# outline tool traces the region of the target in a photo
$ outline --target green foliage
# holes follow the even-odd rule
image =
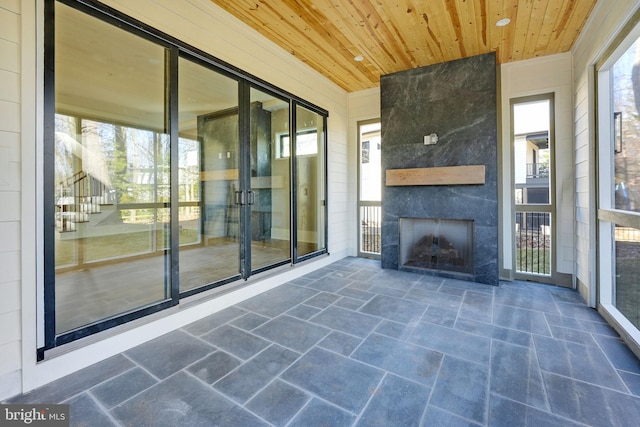
[[[541,248],[520,248],[516,250],[516,271],[525,273],[542,274],[551,274],[550,265],[550,250]]]

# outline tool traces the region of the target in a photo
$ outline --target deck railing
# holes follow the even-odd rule
[[[360,205],[360,252],[364,254],[369,254],[379,256],[381,252],[381,207],[380,202],[370,202],[365,205]]]
[[[551,222],[550,213],[546,212],[520,212],[516,211],[516,231],[515,235],[516,251],[515,255],[516,259],[516,271],[520,273],[547,275],[551,275]]]

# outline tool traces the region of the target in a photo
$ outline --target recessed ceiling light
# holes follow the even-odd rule
[[[358,55],[354,57],[354,60],[358,62],[359,62],[363,61],[364,57],[362,55]]]
[[[499,27],[502,27],[507,25],[511,22],[510,19],[506,18],[504,18],[499,20],[498,20],[495,25]]]

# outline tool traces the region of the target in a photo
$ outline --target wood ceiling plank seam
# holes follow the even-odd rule
[[[409,0],[414,11],[413,18],[418,26],[423,29],[424,41],[426,48],[428,57],[424,65],[429,65],[437,63],[441,63],[446,60],[445,51],[445,47],[442,40],[438,35],[440,30],[438,29],[437,20],[433,19],[434,13],[430,7],[434,2],[421,2],[420,0],[416,6],[415,1]]]
[[[565,31],[562,35],[562,41],[558,50],[561,52],[569,51],[573,46],[584,26],[587,20],[589,15],[595,6],[596,0],[579,0],[580,5],[574,9],[573,16],[571,20],[572,22],[569,26],[569,31]]]
[[[529,28],[529,24],[533,0],[518,1],[518,11],[515,22],[515,31],[513,39],[514,40],[512,48],[511,60],[517,61],[525,59],[524,56],[524,49]]]
[[[550,0],[533,0],[532,6],[527,34],[526,37],[524,52],[524,56],[526,59],[536,57],[536,48],[539,34],[543,24],[547,9]]]
[[[572,18],[573,13],[578,0],[564,0],[556,17],[555,28],[556,30],[550,40],[549,45],[549,50],[558,51],[562,49],[562,42],[565,34],[571,32],[570,27],[574,24]]]
[[[547,44],[546,51],[548,51],[555,49],[560,45],[561,41],[562,33],[564,32],[565,28],[561,22],[570,3],[576,0],[559,0],[554,3],[554,10],[552,11],[554,15],[552,19],[553,26]]]
[[[449,16],[449,20],[451,24],[455,34],[455,41],[457,45],[458,52],[461,57],[466,57],[467,55],[464,44],[462,28],[461,26],[460,17],[457,5],[456,0],[446,0],[446,10]]]
[[[388,25],[393,25],[393,22],[408,22],[400,28],[396,27],[396,31],[401,32],[400,37],[404,40],[405,48],[413,59],[413,66],[425,66],[443,60],[442,47],[430,27],[428,20],[424,18],[425,10],[428,4],[420,5],[424,8],[419,8],[410,0],[405,0],[405,3],[398,3],[396,7],[391,7],[384,5],[389,9],[387,16],[389,20]],[[383,6],[380,2],[378,8]]]
[[[269,39],[287,50],[293,55],[325,76],[329,75],[334,82],[347,91],[350,85],[363,79],[368,80],[365,76],[358,77],[354,76],[354,69],[349,69],[334,59],[336,57],[310,42],[316,49],[308,50],[294,44],[291,40],[305,39],[309,37],[295,24],[295,19],[288,21],[283,17],[281,12],[266,6],[245,14],[242,9],[236,9],[237,4],[232,3],[221,6],[228,12],[242,20],[243,16],[246,23]],[[303,52],[317,52],[312,58],[296,54],[296,50]],[[278,22],[282,24],[277,31],[271,31],[272,22]],[[319,51],[321,55],[317,56]]]
[[[395,38],[401,43],[406,54],[410,62],[410,68],[413,68],[430,64],[433,60],[434,54],[428,42],[429,37],[426,25],[422,20],[417,9],[410,0],[398,1],[395,6],[378,3],[378,6],[374,6],[380,15],[385,15],[385,25],[391,28],[395,34]],[[404,25],[396,25],[396,23],[404,23]]]
[[[445,57],[442,41],[441,41],[433,30],[434,25],[432,24],[429,16],[429,12],[425,11],[421,13],[421,17],[425,25],[428,36],[427,43],[430,47],[431,52],[435,62],[445,62]]]
[[[549,1],[542,24],[538,32],[535,50],[536,52],[536,56],[541,56],[546,55],[549,50],[549,43],[554,33],[555,23],[559,12],[560,2],[556,1]]]
[[[315,5],[327,19],[332,22],[344,22],[343,26],[336,27],[336,31],[343,34],[345,41],[342,46],[348,53],[350,58],[349,62],[354,64],[355,67],[362,68],[371,74],[370,80],[377,85],[379,81],[379,76],[378,69],[382,66],[374,61],[378,58],[383,58],[385,55],[381,55],[375,45],[365,44],[367,40],[363,42],[362,38],[355,29],[360,28],[350,14],[340,14],[338,9],[344,9],[331,4],[324,3],[322,6]],[[367,63],[356,63],[353,58],[358,54],[362,54],[373,67],[367,66]]]
[[[403,0],[394,7],[385,3],[385,24],[394,28],[398,34],[397,37],[402,41],[406,54],[410,58],[412,68],[426,65],[432,63],[434,57],[434,53],[429,44],[429,38],[428,31],[418,9],[411,0]],[[394,22],[404,22],[404,25],[393,25]]]
[[[458,7],[460,17],[460,21],[463,35],[463,42],[468,56],[473,56],[483,53],[483,48],[481,44],[481,35],[477,32],[481,25],[478,25],[479,20],[476,11],[476,6],[479,0],[473,1],[468,1],[462,0]]]
[[[429,14],[429,21],[433,26],[433,32],[439,39],[442,47],[443,57],[443,62],[449,61],[460,57],[461,53],[459,47],[455,29],[449,14],[445,1],[451,1],[449,0],[441,0],[437,1],[431,1],[427,3],[431,10]]]
[[[474,4],[476,20],[481,25],[476,25],[476,32],[478,39],[478,46],[482,54],[489,52],[491,48],[488,42],[488,27],[487,4],[488,0],[479,0],[479,2]]]
[[[319,34],[324,34],[335,42],[334,48],[342,53],[346,63],[361,71],[364,75],[368,76],[368,80],[376,86],[379,82],[379,74],[363,64],[355,62],[353,58],[360,53],[354,53],[352,49],[355,49],[353,41],[344,31],[349,28],[348,24],[343,27],[345,30],[341,30],[334,22],[345,22],[345,19],[333,19],[325,13],[329,10],[323,10],[312,4],[312,10],[303,6],[304,3],[294,2],[299,9],[298,12],[304,16],[311,16],[317,24],[314,31]],[[377,55],[371,57],[379,57]],[[351,37],[356,38],[356,36]]]
[[[499,20],[503,18],[503,0],[488,0],[486,4],[487,37],[487,41],[490,51],[496,52],[496,60],[499,64],[501,61],[500,54],[501,54],[503,42],[502,37],[503,32],[502,27],[498,27],[494,24]]]
[[[367,61],[373,64],[377,69],[381,70],[393,68],[392,63],[387,54],[373,38],[369,37],[363,37],[362,34],[369,34],[362,31],[363,27],[358,24],[355,17],[348,12],[343,6],[335,7],[335,5],[330,5],[323,12],[328,19],[338,21],[347,22],[351,23],[344,26],[345,37],[357,51],[350,52],[354,57],[359,54],[363,55]],[[377,81],[379,81],[379,74],[376,73]],[[340,14],[338,9],[342,10],[344,13]]]
[[[518,0],[502,0],[502,16],[511,20],[511,23],[505,26],[499,28],[501,41],[500,46],[500,50],[499,63],[507,63],[512,60],[513,42],[515,35],[516,28],[515,28],[517,13],[518,15]]]
[[[370,34],[383,46],[380,47],[386,51],[390,58],[394,58],[394,67],[393,71],[397,71],[403,67],[402,69],[414,68],[415,60],[407,53],[405,43],[400,33],[394,23],[390,19],[391,28],[384,24],[384,20],[376,8],[372,6],[368,0],[362,0],[358,3],[363,6],[363,10],[354,6],[354,11],[365,24]],[[372,26],[370,21],[369,16],[374,16],[375,21],[384,25]],[[355,1],[349,1],[349,3],[355,6]]]

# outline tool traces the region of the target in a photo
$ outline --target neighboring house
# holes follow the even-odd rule
[[[548,131],[515,135],[514,154],[516,198],[517,202],[526,204],[549,203],[549,164],[548,151],[549,147],[548,136]],[[547,151],[547,157],[543,158],[545,150]]]
[[[213,286],[203,291],[207,297],[197,302],[198,279],[187,275],[203,266],[194,257],[182,256],[180,262],[195,262],[192,268],[161,270],[171,262],[158,263],[162,285],[157,294],[143,293],[150,306],[139,303],[111,312],[96,314],[96,318],[70,318],[68,329],[55,330],[55,304],[47,292],[57,271],[48,251],[54,246],[55,192],[50,154],[52,94],[47,92],[52,74],[45,71],[51,32],[46,32],[44,2],[8,0],[0,4],[0,276],[0,399],[23,393],[342,258],[357,255],[357,122],[380,117],[380,88],[348,93],[207,0],[193,0],[180,7],[180,14],[171,13],[174,2],[105,0],[103,4],[168,36],[172,40],[162,40],[142,29],[135,36],[163,47],[157,56],[174,55],[174,71],[186,63],[202,66],[198,51],[224,62],[226,69],[210,73],[217,79],[233,82],[231,94],[243,88],[242,103],[224,111],[210,107],[183,120],[157,111],[110,111],[132,119],[123,125],[165,136],[167,120],[174,120],[173,138],[183,138],[183,161],[166,154],[159,139],[154,149],[154,171],[147,170],[149,158],[134,154],[116,168],[119,173],[129,169],[128,188],[104,175],[100,165],[86,175],[103,186],[101,194],[104,213],[116,209],[113,191],[135,193],[136,200],[119,200],[120,217],[133,224],[132,212],[137,210],[135,228],[145,230],[145,246],[125,249],[139,261],[149,260],[146,251],[167,262],[167,247],[185,253],[197,245],[200,250],[237,239],[236,204],[255,203],[251,221],[261,226],[247,234],[247,246],[253,241],[280,240],[286,242],[285,256],[259,268],[245,263],[238,275],[222,278],[225,292]],[[599,0],[571,52],[500,65],[499,129],[500,255],[498,259],[501,277],[512,278],[513,258],[512,183],[530,203],[548,183],[540,153],[547,146],[548,135],[529,131],[512,153],[509,109],[510,99],[553,93],[555,105],[555,169],[558,249],[554,254],[558,272],[566,276],[590,306],[599,308],[637,351],[640,334],[617,310],[612,282],[615,260],[596,256],[598,252],[611,254],[615,240],[602,233],[622,218],[615,212],[605,215],[608,185],[603,164],[609,152],[602,122],[595,82],[608,82],[609,53],[614,51],[629,19],[638,20],[639,0]],[[199,153],[193,142],[212,136],[205,129],[212,126],[228,129],[226,120],[234,115],[263,124],[251,146],[236,150],[211,142],[216,150]],[[317,149],[300,152],[279,146],[279,154],[265,161],[273,136],[295,131],[297,135],[313,135]],[[182,217],[164,212],[168,192],[179,198]],[[155,67],[156,76],[146,75],[140,85],[164,78],[166,69],[154,59],[144,64]],[[205,77],[187,99],[195,104],[208,88]],[[104,325],[104,330],[89,336],[94,321],[107,323],[124,312],[131,316]],[[104,100],[132,107],[137,105],[105,91]],[[261,268],[293,264],[295,268],[272,270],[278,274],[260,275]],[[97,69],[91,76],[98,82],[118,78]],[[158,164],[180,170],[172,183]],[[123,225],[103,218],[102,230],[119,230]],[[79,222],[74,227],[55,243],[71,243]],[[179,280],[197,280],[191,289],[172,287]],[[525,174],[512,176],[512,160],[525,167]],[[376,139],[370,139],[369,158],[379,155]],[[180,295],[197,299],[184,308],[179,303]],[[78,54],[74,64],[92,60],[90,54]],[[194,179],[220,186],[194,188]],[[125,286],[151,276],[135,277],[135,269]],[[274,208],[294,205],[295,215]],[[62,227],[64,201],[59,198],[60,223]],[[242,193],[249,181],[256,194]],[[174,84],[179,80],[176,72],[167,71]],[[58,111],[73,110],[71,105],[57,105]],[[111,20],[105,25],[108,32],[118,26]],[[152,195],[143,193],[151,183],[154,187]],[[85,223],[97,231],[99,221]],[[162,101],[167,94],[161,90],[155,94]],[[153,121],[154,126],[142,127],[144,120]],[[73,171],[84,170],[71,161]],[[640,225],[632,222],[627,228],[638,229]],[[80,324],[82,332],[71,333]]]

